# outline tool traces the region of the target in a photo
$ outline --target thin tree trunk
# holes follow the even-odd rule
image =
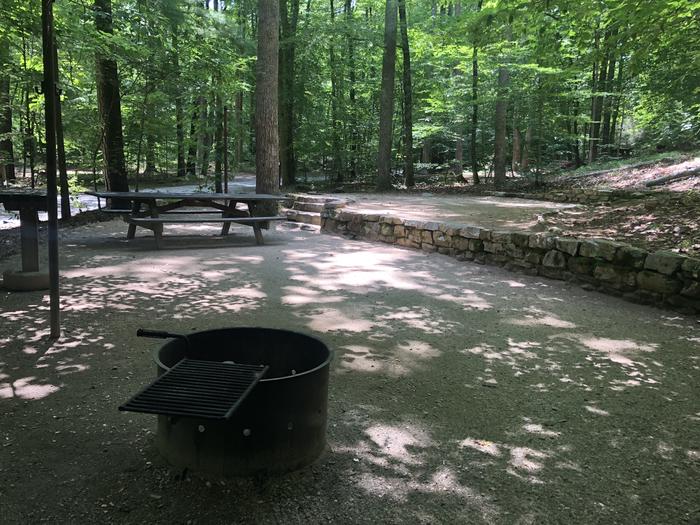
[[[210,108],[207,100],[204,96],[200,98],[200,107],[201,111],[200,116],[200,130],[199,128],[200,150],[199,156],[200,162],[200,176],[205,177],[207,176],[209,168],[209,158],[212,142],[212,137],[211,133],[212,127],[212,121],[214,110]]]
[[[172,41],[174,53],[173,54],[173,59],[177,84],[175,87],[176,91],[175,97],[176,123],[176,143],[177,177],[185,177],[187,172],[185,153],[184,118],[183,99],[182,91],[179,87],[181,75],[179,63],[179,53],[177,33],[177,28],[173,28],[173,32]]]
[[[104,132],[102,144],[103,156],[105,167],[105,183],[108,191],[129,191],[124,151],[118,69],[116,62],[110,58],[98,54],[96,61],[96,74],[98,107]],[[95,24],[97,31],[112,34],[112,21],[111,0],[94,0]],[[129,201],[115,199],[110,205],[114,208],[124,208],[129,206]]]
[[[423,141],[421,153],[421,163],[427,164],[431,162],[431,141],[429,137],[425,137]]]
[[[495,108],[495,126],[494,149],[494,185],[499,186],[505,185],[506,180],[506,129],[507,107],[507,91],[509,80],[508,69],[504,66],[499,66],[498,71],[497,98]]]
[[[155,174],[157,170],[156,163],[155,138],[151,130],[149,130],[146,137],[146,159],[144,171],[144,176],[151,176]]]
[[[528,126],[526,130],[524,144],[522,151],[521,160],[521,168],[523,172],[529,171],[530,167],[529,168],[530,157],[532,149],[533,129],[531,123],[528,123]]]
[[[472,180],[475,185],[480,183],[478,171],[477,144],[478,108],[478,46],[476,42],[478,37],[478,33],[474,36],[475,42],[472,51],[472,107],[471,126],[470,151],[472,174]],[[483,0],[479,0],[477,4],[477,13],[481,10]]]
[[[290,186],[294,184],[296,179],[296,157],[294,145],[295,109],[294,105],[295,89],[295,41],[299,10],[299,0],[291,0],[291,15],[287,8],[287,0],[280,0],[281,42],[279,60],[279,81],[280,85],[279,118],[280,160],[280,175],[284,186]]]
[[[602,97],[600,94],[604,89],[604,83],[607,71],[607,55],[605,55],[599,67],[597,62],[594,62],[593,68],[592,85],[593,96],[592,96],[591,119],[589,139],[589,149],[588,158],[589,162],[594,162],[598,157],[600,137],[602,106]],[[599,47],[599,38],[596,31],[594,43],[594,49],[597,51]]]
[[[192,114],[190,124],[189,143],[186,164],[186,173],[191,176],[195,176],[196,172],[197,148],[198,141],[197,138],[197,124],[199,116],[199,108],[198,99],[194,100]]]
[[[0,164],[3,169],[2,173],[5,179],[9,181],[15,181],[15,163],[12,136],[12,111],[10,93],[10,87],[9,66],[10,56],[9,41],[6,36],[0,35]]]
[[[54,38],[53,51],[56,92],[55,107],[56,135],[59,181],[61,204],[61,218],[71,218],[70,198],[65,147],[64,134],[62,119],[62,107],[59,87],[59,74],[57,46]]]
[[[239,91],[236,95],[235,106],[235,115],[234,115],[236,135],[234,169],[238,169],[242,163],[242,160],[244,145],[243,109],[243,92]]]
[[[601,145],[607,145],[611,143],[610,131],[612,111],[613,98],[612,94],[615,69],[616,63],[614,55],[611,54],[608,65],[607,76],[605,82],[605,88],[606,94],[604,98],[603,105],[601,140]]]
[[[349,76],[350,85],[349,88],[349,96],[350,106],[349,110],[350,144],[349,174],[352,181],[357,178],[357,153],[359,136],[357,128],[356,85],[355,58],[355,54],[354,35],[352,31],[353,17],[353,13],[352,0],[345,0],[345,12],[348,26],[347,39],[347,45]]]
[[[404,103],[403,119],[404,137],[404,176],[406,187],[414,187],[413,146],[412,119],[412,82],[411,73],[410,50],[407,29],[406,0],[398,0],[398,4],[403,60],[403,77],[402,79]]]
[[[511,168],[513,173],[518,173],[521,169],[521,134],[520,130],[516,127],[515,118],[514,119],[513,127],[512,150],[512,159]]]
[[[620,145],[616,138],[616,134],[618,119],[619,118],[623,87],[623,62],[622,55],[618,61],[618,71],[616,92],[613,105],[613,109],[611,121],[610,137],[611,143],[616,143]]]
[[[214,141],[215,163],[214,177],[215,185],[215,192],[220,193],[223,191],[223,180],[222,176],[223,172],[224,143],[223,138],[223,105],[220,94],[215,95],[215,137]]]
[[[332,171],[338,185],[343,183],[343,161],[340,126],[341,126],[340,109],[341,100],[340,73],[333,40],[336,31],[332,31],[331,39],[331,43],[329,47],[329,57],[331,88],[331,148],[333,161]],[[330,0],[330,17],[331,27],[334,27],[335,21],[335,9],[334,0]]]
[[[396,0],[386,0],[384,39],[384,48],[382,70],[379,141],[377,185],[377,190],[384,191],[391,188],[391,158],[394,100],[394,87],[396,51],[397,7]]]
[[[255,123],[256,149],[256,193],[277,193],[279,189],[279,142],[278,119],[278,73],[279,41],[279,6],[277,0],[258,0],[258,41],[256,71],[256,90]]]

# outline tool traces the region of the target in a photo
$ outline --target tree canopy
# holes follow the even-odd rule
[[[485,173],[492,168],[499,139],[504,142],[503,160],[511,171],[539,171],[554,163],[584,163],[625,150],[697,146],[700,141],[700,2],[684,0],[476,0],[470,1],[404,0],[412,82],[408,105],[402,72],[408,54],[396,52],[396,73],[391,81],[395,97],[389,126],[390,164],[400,183],[406,156],[425,163],[473,166]],[[111,0],[113,32],[98,31],[95,6],[106,1],[56,0],[55,17],[66,156],[69,167],[86,168],[100,163],[105,130],[99,114],[96,57],[115,62],[118,72],[126,170],[130,175],[164,173],[212,176],[219,182],[223,155],[239,170],[255,163],[255,71],[259,6],[252,0]],[[286,185],[292,185],[307,173],[321,173],[337,184],[375,180],[380,141],[380,115],[386,11],[397,9],[396,0],[280,0],[279,114],[281,175]],[[37,94],[42,70],[39,2],[0,1],[0,164],[13,162],[18,174],[40,165],[43,153],[42,97]],[[408,107],[414,147],[404,148],[407,129],[403,116]],[[227,115],[228,140],[223,144],[223,115]]]

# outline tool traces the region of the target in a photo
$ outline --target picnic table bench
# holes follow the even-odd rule
[[[162,248],[163,224],[222,223],[221,235],[228,235],[232,223],[240,224],[252,227],[257,245],[264,244],[262,229],[267,227],[270,222],[288,220],[285,216],[256,215],[256,211],[265,203],[277,202],[287,200],[286,196],[279,195],[247,193],[157,192],[146,191],[142,192],[97,192],[91,191],[86,193],[98,198],[113,199],[124,201],[131,201],[131,210],[106,208],[101,211],[121,215],[128,226],[127,239],[134,239],[137,226],[153,231],[157,248]]]

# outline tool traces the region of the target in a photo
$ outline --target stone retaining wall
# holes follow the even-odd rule
[[[700,314],[700,260],[665,251],[651,253],[623,243],[604,240],[563,237],[545,233],[498,231],[470,225],[404,220],[397,217],[357,213],[339,210],[327,210],[321,213],[321,227],[323,231],[374,241],[378,241],[452,256],[460,260],[502,266],[509,270],[579,283],[585,288],[619,296],[634,302],[664,306],[688,313]]]

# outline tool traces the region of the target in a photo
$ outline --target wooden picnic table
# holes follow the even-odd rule
[[[163,192],[155,191],[131,192],[103,192],[87,191],[88,195],[122,202],[131,201],[131,209],[102,209],[102,211],[120,214],[128,224],[127,239],[134,239],[137,226],[153,230],[157,248],[162,248],[163,224],[214,223],[222,223],[221,236],[229,233],[231,223],[252,226],[257,244],[263,244],[262,229],[271,221],[287,220],[285,216],[262,216],[257,213],[262,204],[289,200],[283,195],[248,193]]]
[[[20,225],[20,237],[22,268],[20,272],[8,271],[3,273],[3,283],[6,288],[13,290],[37,290],[49,288],[48,272],[40,272],[38,244],[38,211],[47,211],[48,205],[46,192],[37,190],[1,190],[0,195],[0,202],[7,211],[19,211]]]

